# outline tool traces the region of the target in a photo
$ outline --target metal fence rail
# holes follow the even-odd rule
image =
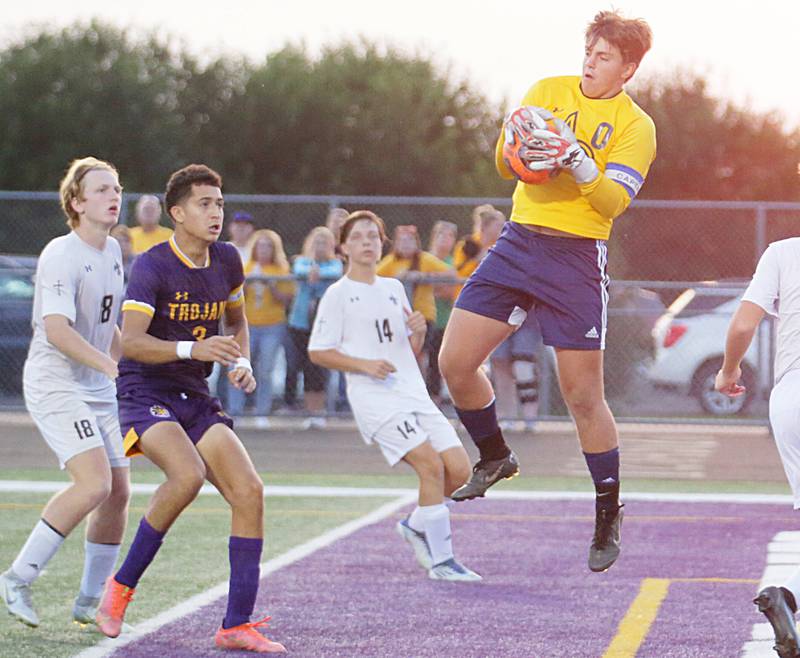
[[[661,381],[667,376],[658,370],[670,358],[687,362],[700,357],[693,352],[706,350],[704,364],[713,363],[724,347],[724,330],[731,309],[723,304],[736,298],[768,243],[800,233],[800,203],[762,202],[637,200],[615,224],[609,246],[609,268],[613,281],[609,315],[608,347],[606,353],[606,387],[610,405],[619,418],[635,422],[708,422],[767,423],[766,394],[771,386],[772,336],[770,324],[763,324],[755,345],[753,395],[745,410],[732,415],[716,415],[702,405],[697,378],[708,370],[685,372],[681,382],[677,367],[670,370],[673,381]],[[416,224],[426,248],[430,229],[438,219],[457,223],[461,236],[471,233],[471,212],[475,206],[489,202],[508,215],[511,198],[379,197],[320,195],[226,195],[226,215],[245,210],[251,214],[256,228],[270,228],[282,235],[288,256],[298,255],[304,238],[313,227],[323,224],[330,208],[368,208],[383,216],[390,231],[399,224]],[[0,192],[0,253],[36,255],[52,237],[68,231],[55,192]],[[0,262],[0,311],[0,366],[6,375],[0,383],[0,407],[20,407],[19,374],[30,330],[19,324],[27,308],[19,279],[19,267]],[[565,418],[566,413],[558,388],[551,352],[543,347],[538,354],[540,383],[537,419]],[[663,332],[654,336],[655,324],[667,307],[687,289],[708,300],[701,313],[688,308],[672,322],[689,325],[684,335],[665,349]],[[125,194],[121,222],[133,224],[133,207],[140,194]],[[284,379],[280,358],[273,376],[279,413]],[[334,381],[331,385],[328,412],[336,414],[338,390]],[[701,331],[712,332],[713,340],[698,338]],[[4,285],[7,269],[12,280]],[[715,340],[719,351],[711,353]]]

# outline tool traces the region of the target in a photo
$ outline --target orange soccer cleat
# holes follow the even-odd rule
[[[259,621],[242,624],[228,629],[219,628],[215,637],[215,643],[217,647],[224,649],[242,650],[263,653],[284,653],[287,649],[281,644],[271,640],[256,629],[261,626],[266,627],[270,617],[266,617]]]
[[[95,618],[98,629],[108,637],[115,638],[120,634],[126,609],[133,597],[135,590],[119,583],[112,577],[108,578]]]

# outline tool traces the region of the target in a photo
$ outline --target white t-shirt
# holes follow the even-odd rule
[[[320,301],[310,339],[309,350],[322,350],[335,349],[349,356],[366,359],[383,359],[392,363],[397,370],[384,380],[357,373],[346,372],[348,398],[360,431],[367,440],[371,440],[379,428],[399,412],[428,413],[441,413],[430,398],[409,340],[404,309],[410,313],[410,305],[401,282],[394,278],[377,277],[373,284],[359,283],[345,276],[329,287]]]
[[[761,257],[752,280],[741,299],[754,303],[762,308],[769,314],[777,317],[775,369],[775,384],[789,371],[800,367],[800,238],[790,238],[771,244]]]
[[[87,244],[75,232],[53,239],[42,251],[37,264],[32,322],[33,335],[24,369],[23,380],[26,388],[44,393],[71,393],[88,402],[115,401],[115,384],[105,374],[72,360],[47,341],[43,318],[49,315],[64,315],[73,327],[88,343],[104,353],[109,352],[123,295],[123,274],[121,250],[117,240],[109,237],[102,252]]]

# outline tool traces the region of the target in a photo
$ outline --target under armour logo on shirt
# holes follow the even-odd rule
[[[86,264],[84,267],[86,272],[90,272],[92,271],[92,267],[90,264]]]
[[[359,297],[357,296],[353,297],[350,297],[350,302],[353,302],[360,301]]]
[[[399,304],[398,303],[398,300],[394,295],[390,295],[389,300],[395,305]]]
[[[116,275],[121,275],[121,267],[119,263],[115,261],[114,267],[114,271],[118,274]]]

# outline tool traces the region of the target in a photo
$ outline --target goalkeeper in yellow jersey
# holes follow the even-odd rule
[[[572,416],[597,493],[595,531],[589,554],[589,569],[603,572],[613,564],[619,553],[622,514],[619,499],[619,459],[617,427],[604,397],[603,366],[609,285],[606,244],[614,219],[624,212],[643,184],[656,152],[655,128],[652,120],[623,90],[651,45],[651,30],[644,20],[623,18],[618,12],[602,11],[587,27],[582,75],[546,78],[533,85],[522,101],[529,124],[505,124],[498,140],[496,162],[501,177],[514,177],[503,157],[505,141],[524,138],[524,165],[534,172],[550,172],[543,184],[516,183],[511,217],[498,241],[463,287],[445,331],[439,362],[459,417],[481,453],[469,482],[451,495],[456,501],[480,497],[497,481],[517,475],[520,467],[498,428],[493,388],[480,366],[496,347],[523,323],[527,312],[535,309],[545,344],[555,347],[561,391]]]

